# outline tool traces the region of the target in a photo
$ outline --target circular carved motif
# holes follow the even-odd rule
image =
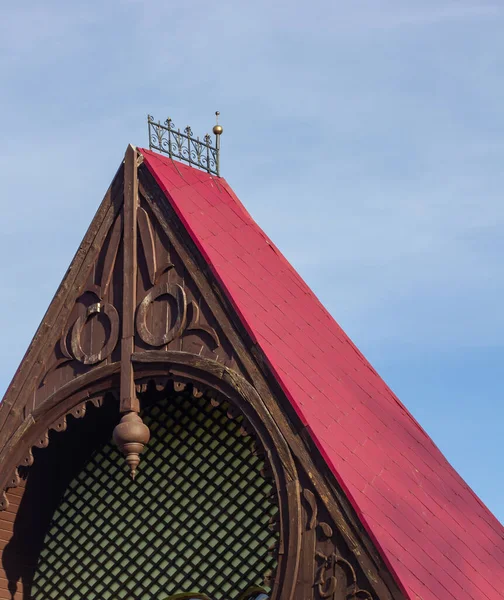
[[[187,303],[186,295],[184,289],[178,284],[163,283],[152,288],[139,305],[136,318],[136,325],[139,336],[145,343],[151,346],[158,347],[166,345],[176,338],[181,335],[186,323]],[[176,303],[176,317],[174,325],[167,331],[163,334],[161,333],[153,334],[149,329],[147,325],[147,312],[151,304],[157,299],[164,295],[168,295],[174,299]]]
[[[79,317],[72,328],[71,341],[71,346],[72,352],[75,358],[84,364],[89,365],[95,364],[104,360],[112,353],[118,341],[119,335],[119,316],[114,306],[108,303],[96,303],[91,305],[87,309],[86,314]],[[92,354],[87,353],[82,349],[81,342],[81,334],[84,327],[90,318],[97,314],[103,314],[108,318],[110,325],[110,333],[108,339],[99,352]]]

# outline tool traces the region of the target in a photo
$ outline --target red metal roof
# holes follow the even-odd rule
[[[142,149],[146,164],[171,203],[225,291],[252,338],[261,348],[286,395],[307,428],[401,586],[410,599],[498,600],[504,598],[504,529],[452,467],[432,441],[375,371],[293,268],[250,216],[224,179],[218,178]]]

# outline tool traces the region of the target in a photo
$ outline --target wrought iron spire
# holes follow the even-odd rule
[[[175,127],[170,117],[162,125],[160,121],[156,122],[152,116],[148,115],[149,141],[149,149],[169,155],[170,158],[180,160],[215,175],[220,176],[220,139],[223,129],[218,120],[220,113],[216,111],[216,124],[213,128],[216,143],[212,144],[211,135],[206,134],[201,141],[199,137],[194,137],[190,126],[185,127],[183,131]]]

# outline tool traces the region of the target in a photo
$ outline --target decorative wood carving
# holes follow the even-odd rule
[[[49,375],[57,369],[74,360],[78,361],[83,365],[95,365],[109,358],[119,342],[119,327],[120,317],[115,307],[110,303],[101,301],[96,291],[87,290],[83,293],[92,294],[99,299],[86,308],[84,313],[79,315],[64,333],[56,345],[62,357],[56,359],[47,370],[42,379],[41,386],[45,384]],[[82,337],[84,329],[89,327],[92,320],[102,314],[107,320],[108,325],[106,336],[100,349],[94,352],[83,349]],[[87,340],[88,346],[91,346],[88,333]],[[71,341],[69,350],[67,340]]]
[[[137,331],[141,339],[147,344],[154,347],[158,347],[166,345],[175,339],[180,336],[186,325],[187,300],[184,288],[179,284],[164,283],[156,286],[149,291],[138,307],[136,321]],[[157,331],[152,334],[147,325],[147,312],[151,304],[156,300],[165,295],[171,297],[176,304],[175,317],[175,322],[171,328],[167,331]],[[165,323],[165,328],[169,323],[169,315]]]
[[[166,233],[144,197],[137,197],[136,210],[126,218],[124,205],[109,226],[105,241],[87,275],[77,288],[78,297],[74,301],[73,309],[51,354],[44,362],[47,366],[39,382],[35,397],[36,406],[61,385],[102,363],[120,360],[121,353],[127,352],[121,360],[129,363],[132,349],[163,348],[167,350],[181,350],[213,358],[236,368],[234,352],[222,332],[218,331],[211,309],[192,280],[192,276],[172,246]],[[126,269],[137,269],[135,298],[126,304],[128,312],[133,314],[133,330],[125,332],[120,330],[129,319],[124,312],[124,299],[131,295],[134,284],[123,275],[126,248],[129,252]],[[135,177],[125,174],[129,212],[134,198]],[[127,351],[122,348],[126,339],[133,340],[133,347]],[[137,236],[140,243],[132,245],[131,237]]]
[[[123,221],[122,214],[120,213],[113,226],[111,231],[109,243],[105,256],[101,279],[99,297],[106,298],[112,278],[122,236],[123,228]]]
[[[303,548],[305,565],[304,574],[311,582],[311,597],[315,600],[325,599],[340,600],[373,600],[377,597],[370,591],[359,586],[357,571],[361,567],[355,562],[355,567],[351,561],[351,555],[340,539],[336,541],[335,530],[328,522],[320,520],[320,516],[317,497],[310,488],[304,488],[302,494],[305,502],[307,517]]]
[[[145,210],[141,207],[139,207],[137,216],[138,222],[138,228],[145,258],[147,264],[147,268],[150,284],[155,285],[156,284],[157,274],[157,264],[152,227],[148,216]]]
[[[310,520],[308,524],[308,530],[313,530],[317,523],[317,511],[318,513],[317,503],[314,494],[310,490],[305,488],[303,491],[303,495],[307,502],[311,510],[311,516]]]
[[[48,447],[50,441],[49,432],[51,430],[58,432],[62,432],[66,430],[67,426],[67,417],[70,415],[77,419],[83,418],[86,413],[86,406],[88,401],[98,408],[102,406],[104,397],[102,394],[91,398],[84,402],[80,402],[74,406],[66,413],[62,415],[45,430],[41,431],[32,441],[32,445],[22,459],[14,469],[13,473],[8,479],[4,488],[0,496],[0,511],[4,511],[9,507],[9,503],[6,492],[12,488],[18,487],[21,480],[18,469],[21,467],[29,467],[33,465],[34,459],[32,447],[43,449]]]
[[[325,537],[331,537],[333,533],[331,527],[325,522],[318,522],[318,512],[317,501],[313,492],[306,488],[303,491],[303,495],[309,506],[311,510],[311,517],[308,524],[308,530],[314,530],[318,524],[320,527]]]
[[[81,315],[76,321],[72,327],[71,340],[71,347],[74,358],[84,364],[91,365],[101,362],[111,355],[119,339],[119,316],[115,308],[112,304],[99,302],[89,306],[86,311],[86,315]],[[110,332],[105,344],[98,352],[90,354],[82,349],[81,342],[81,333],[83,328],[90,318],[98,314],[102,314],[107,317],[110,325]]]
[[[134,481],[136,474],[136,469],[140,462],[140,455],[143,451],[150,438],[150,433],[149,429],[143,422],[140,416],[134,412],[129,412],[122,417],[120,422],[115,428],[113,434],[114,441],[126,458],[126,462],[130,470],[131,477]]]
[[[73,309],[60,337],[55,346],[52,358],[40,382],[42,387],[46,384],[50,375],[75,360],[85,366],[92,366],[110,358],[119,341],[120,316],[112,301],[113,291],[112,284],[123,233],[123,214],[119,212],[109,229],[106,242],[97,255],[94,266],[87,274],[86,278],[77,289],[77,298],[73,300]],[[97,345],[93,337],[94,322],[98,317],[105,320],[104,334],[100,347],[92,351],[93,346]],[[71,367],[67,375],[60,375],[59,385],[76,374]]]
[[[349,561],[333,552],[332,554],[326,555],[317,550],[316,557],[319,562],[319,566],[315,583],[317,587],[318,593],[321,598],[338,598],[337,593],[338,587],[341,587],[343,591],[339,598],[347,600],[356,600],[360,599],[373,600],[373,596],[369,591],[359,588],[355,570]]]
[[[223,331],[214,314],[215,305],[207,294],[203,295],[198,278],[201,273],[192,269],[184,254],[185,248],[179,246],[176,235],[169,233],[172,223],[165,222],[159,205],[152,199],[141,183],[139,183],[140,205],[138,217],[142,251],[139,261],[139,297],[144,299],[140,301],[136,317],[137,335],[137,351],[145,350],[151,347],[164,347],[167,351],[180,350],[214,359],[241,372],[241,367],[236,360],[236,355],[227,337],[227,332]],[[174,285],[183,288],[185,295],[185,304],[180,293],[175,292]],[[154,331],[163,332],[158,336],[149,336],[146,329],[154,335]],[[155,285],[153,285],[151,275],[155,268]],[[148,248],[148,255],[144,255],[144,248]]]
[[[191,301],[188,307],[188,319],[189,323],[185,329],[186,332],[193,331],[200,331],[204,332],[209,335],[213,342],[212,351],[218,348],[220,344],[219,337],[215,329],[209,326],[200,320],[200,311],[198,305],[193,301]]]
[[[202,341],[207,344],[210,352],[214,352],[220,345],[220,340],[216,330],[203,320],[198,303],[187,295],[193,296],[187,286],[188,278],[186,272],[180,277],[180,259],[174,256],[175,263],[170,259],[174,252],[157,225],[153,224],[144,201],[145,207],[140,206],[138,210],[138,226],[146,272],[143,280],[151,284],[138,306],[136,314],[136,329],[139,337],[147,346],[162,347],[193,332],[203,334]],[[155,302],[162,299],[167,301],[164,314],[158,307],[157,314],[150,314],[156,311]],[[159,281],[164,277],[164,281]]]

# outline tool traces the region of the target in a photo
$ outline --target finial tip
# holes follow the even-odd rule
[[[223,130],[222,126],[220,125],[219,125],[218,121],[220,113],[221,112],[217,111],[215,112],[216,118],[216,124],[213,128],[213,132],[216,136],[220,136],[222,134]]]

